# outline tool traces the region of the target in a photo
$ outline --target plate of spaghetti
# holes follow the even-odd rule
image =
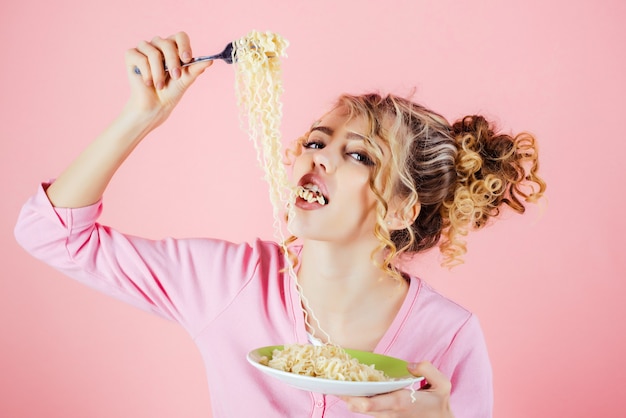
[[[404,388],[415,390],[419,389],[424,381],[424,377],[417,377],[409,374],[406,361],[380,354],[357,350],[345,349],[331,345],[318,346],[290,344],[292,345],[262,347],[248,353],[247,359],[252,365],[262,372],[287,384],[300,389],[325,394],[340,396],[371,396],[390,392]]]

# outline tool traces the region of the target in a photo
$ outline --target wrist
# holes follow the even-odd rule
[[[147,112],[138,111],[131,106],[125,106],[99,137],[99,141],[107,144],[117,150],[115,152],[125,155],[129,153],[153,130],[161,123],[157,115]]]
[[[150,109],[144,109],[138,108],[130,99],[123,108],[121,112],[117,117],[120,122],[129,126],[135,126],[143,130],[150,130],[155,128],[165,120],[162,110]]]

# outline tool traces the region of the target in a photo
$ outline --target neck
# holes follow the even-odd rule
[[[369,350],[373,350],[399,310],[409,286],[405,281],[399,282],[385,273],[373,262],[371,255],[375,246],[364,246],[360,247],[332,245],[322,242],[304,242],[301,254],[301,264],[297,275],[304,296],[308,302],[307,310],[310,317],[315,317],[319,322],[311,321],[309,331],[318,337],[324,339],[326,334],[330,335],[333,342],[342,346]]]
[[[356,245],[349,245],[333,244],[317,241],[305,241],[302,248],[300,275],[306,278],[310,275],[315,276],[317,281],[339,284],[342,283],[347,284],[353,282],[363,285],[380,279],[384,272],[373,263],[372,256],[375,245],[360,244]]]
[[[372,255],[376,244],[354,245],[349,246],[329,244],[325,242],[312,241],[303,243],[301,255],[301,263],[298,273],[298,280],[304,291],[306,297],[315,298],[316,295],[326,295],[318,301],[324,304],[326,310],[337,312],[346,311],[351,311],[354,305],[363,305],[364,301],[370,300],[379,296],[381,292],[405,290],[405,283],[399,283],[375,264]]]

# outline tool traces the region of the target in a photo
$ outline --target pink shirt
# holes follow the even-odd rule
[[[283,258],[276,243],[258,240],[252,243],[236,244],[216,239],[175,239],[151,240],[123,234],[96,222],[102,208],[101,202],[79,209],[54,208],[46,197],[44,186],[24,205],[15,228],[16,240],[33,255],[73,278],[107,294],[181,324],[194,340],[204,360],[212,401],[213,417],[350,417],[362,415],[349,412],[341,399],[295,389],[264,375],[246,362],[246,355],[250,350],[263,346],[290,343],[307,343],[307,335],[297,291],[289,275],[282,273]],[[413,362],[429,360],[452,381],[451,405],[456,417],[491,417],[493,400],[491,369],[479,321],[468,311],[437,293],[419,278],[412,277],[406,299],[392,324],[374,351]]]

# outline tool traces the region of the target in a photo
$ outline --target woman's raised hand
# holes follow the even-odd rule
[[[195,80],[212,62],[205,62],[182,68],[181,62],[189,62],[192,52],[187,34],[180,32],[165,39],[156,36],[151,42],[143,42],[137,47],[126,52],[126,65],[131,88],[131,96],[121,114],[62,172],[47,190],[48,197],[54,206],[61,207],[83,207],[98,201],[115,173],[141,140],[153,129],[166,120],[187,89]],[[169,72],[165,72],[164,65],[169,68]]]
[[[213,64],[211,60],[185,67],[181,67],[181,63],[188,63],[192,58],[192,49],[188,35],[184,32],[179,32],[166,38],[155,37],[149,42],[143,41],[135,48],[129,49],[126,53],[126,64],[131,90],[131,96],[125,108],[126,112],[136,113],[144,117],[149,117],[154,127],[165,121],[180,100],[187,89],[206,68]],[[169,71],[164,70],[166,65]]]
[[[386,394],[369,397],[342,397],[351,411],[382,418],[401,417],[438,418],[453,418],[449,403],[451,388],[451,384],[448,378],[429,362],[422,362],[409,366],[409,371],[416,376],[423,376],[428,384],[425,388],[417,391],[413,394],[408,390],[404,389]]]

